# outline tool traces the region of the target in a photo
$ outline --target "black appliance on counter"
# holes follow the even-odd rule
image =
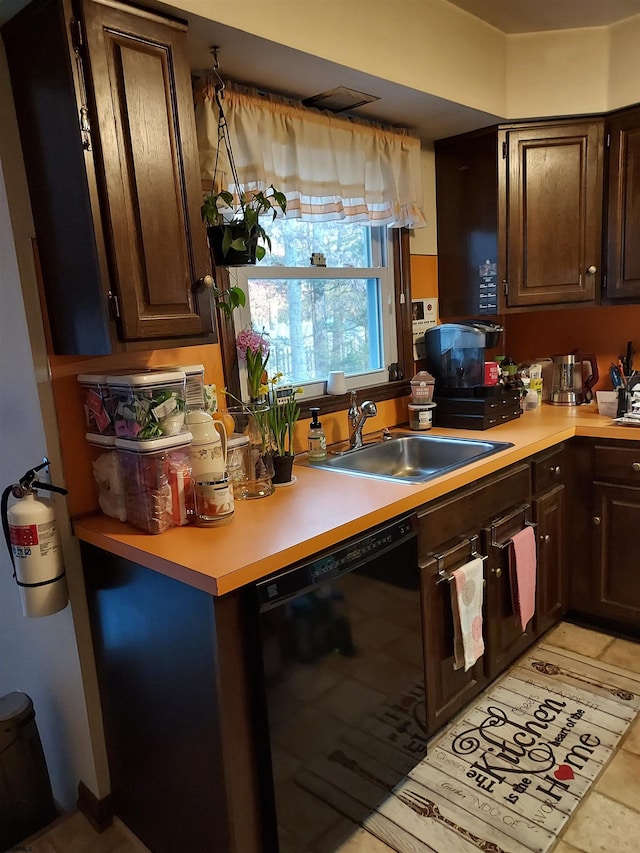
[[[267,851],[319,850],[329,837],[335,850],[386,795],[426,754],[425,686],[416,516],[409,514],[255,584],[255,599],[260,625],[262,699],[266,706],[268,724],[259,741]]]
[[[485,350],[497,346],[503,327],[494,323],[470,320],[457,323],[447,323],[429,328],[425,334],[426,360],[427,368],[436,380],[433,401],[437,404],[433,412],[433,425],[442,427],[484,430],[519,417],[521,413],[519,389],[506,387],[502,384],[494,385],[485,384]]]

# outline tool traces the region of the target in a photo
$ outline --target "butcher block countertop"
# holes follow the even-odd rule
[[[351,537],[521,460],[576,436],[613,439],[640,440],[640,429],[614,425],[610,418],[598,415],[595,405],[565,408],[545,404],[538,409],[526,412],[517,420],[486,431],[433,429],[429,434],[512,442],[513,447],[422,484],[407,484],[350,475],[296,464],[293,469],[298,482],[289,487],[279,488],[268,498],[236,502],[232,522],[220,527],[200,528],[193,526],[174,528],[156,536],[146,534],[104,515],[97,515],[74,520],[73,533],[83,541],[215,595],[223,595]]]

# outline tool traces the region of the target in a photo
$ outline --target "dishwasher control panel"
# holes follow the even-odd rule
[[[325,581],[333,579],[353,570],[387,551],[411,537],[417,536],[417,516],[411,515],[396,520],[348,542],[341,547],[324,553],[309,561],[281,571],[271,577],[257,583],[256,588],[260,608],[265,609],[303,592]]]

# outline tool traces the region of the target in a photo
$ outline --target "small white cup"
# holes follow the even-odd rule
[[[342,395],[347,393],[347,387],[344,371],[331,371],[328,376],[327,385],[327,393],[331,395]]]

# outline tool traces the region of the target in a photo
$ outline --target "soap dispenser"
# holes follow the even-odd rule
[[[309,410],[312,416],[312,420],[309,427],[308,436],[308,453],[310,462],[316,462],[325,460],[327,456],[326,443],[326,436],[321,423],[318,419],[320,409],[312,406]]]

